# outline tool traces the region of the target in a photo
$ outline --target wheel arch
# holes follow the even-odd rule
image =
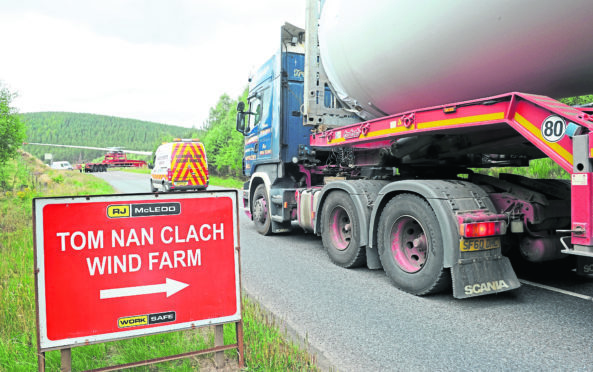
[[[433,210],[439,222],[444,250],[444,267],[451,268],[459,258],[459,250],[454,247],[458,247],[460,236],[454,211],[459,210],[459,204],[469,202],[475,205],[474,209],[481,207],[488,209],[495,210],[487,194],[478,186],[469,182],[453,180],[403,180],[390,183],[381,189],[376,199],[371,213],[369,227],[369,245],[375,252],[377,248],[377,232],[380,216],[386,204],[394,197],[403,193],[414,194],[424,199]]]
[[[255,190],[260,184],[264,184],[269,193],[272,183],[270,179],[269,174],[265,172],[256,172],[251,175],[249,186],[249,211],[252,217],[253,211],[252,202]]]
[[[351,198],[354,204],[356,210],[359,223],[359,235],[360,233],[359,246],[361,247],[369,245],[369,222],[371,214],[371,210],[369,207],[373,202],[380,189],[388,182],[386,181],[369,181],[361,180],[359,181],[335,181],[328,184],[322,190],[316,210],[314,226],[314,233],[320,235],[322,231],[322,227],[320,215],[327,198],[331,192],[338,190],[346,192]]]

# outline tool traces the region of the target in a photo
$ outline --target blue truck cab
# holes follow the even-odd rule
[[[293,157],[298,156],[299,146],[308,144],[309,140],[310,129],[302,125],[301,107],[303,103],[304,49],[299,40],[305,31],[293,26],[289,31],[285,25],[282,29],[283,36],[281,47],[276,54],[260,67],[255,75],[250,80],[247,112],[244,107],[240,108],[237,129],[245,135],[245,141],[243,171],[244,175],[250,177],[262,165],[291,162]],[[293,39],[292,31],[298,34]]]
[[[298,185],[298,180],[294,178],[299,172],[296,164],[308,148],[311,128],[303,125],[302,117],[305,53],[303,42],[304,38],[304,30],[286,23],[282,28],[281,44],[278,52],[262,65],[250,80],[247,107],[241,101],[237,108],[237,130],[245,136],[243,164],[243,174],[251,179],[244,186],[243,197],[245,210],[254,220],[259,232],[265,234],[290,230],[291,212],[290,204],[294,204],[294,191]]]

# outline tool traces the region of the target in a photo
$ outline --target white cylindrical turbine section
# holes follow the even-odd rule
[[[589,40],[593,32],[593,0],[550,1],[460,0],[435,1],[419,0],[325,0],[320,19],[319,42],[322,61],[328,77],[340,97],[350,99],[375,117],[425,107],[479,98],[515,91],[546,95],[558,98],[593,92],[593,43]]]

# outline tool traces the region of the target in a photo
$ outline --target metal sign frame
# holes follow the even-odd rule
[[[239,352],[239,365],[243,366],[243,340],[241,294],[240,257],[238,207],[238,190],[220,190],[222,191],[195,192],[160,194],[132,194],[89,196],[75,196],[40,198],[33,199],[34,266],[39,371],[45,370],[45,351],[62,350],[62,367],[69,371],[70,361],[70,348],[80,346],[169,332],[193,329],[206,326],[215,326],[216,334],[222,334],[222,324],[235,323],[237,328],[237,342],[232,345],[224,345],[221,337],[216,337],[216,346],[213,348],[123,365],[109,367],[100,370],[113,370],[145,365],[184,358],[205,353],[216,353],[217,362],[222,358],[224,350],[236,348]],[[231,315],[190,320],[172,324],[154,325],[149,327],[53,340],[48,338],[46,291],[47,280],[46,275],[46,258],[44,235],[44,208],[52,205],[65,206],[94,203],[98,205],[120,205],[151,202],[155,203],[180,202],[180,210],[185,203],[194,203],[207,197],[211,201],[220,198],[231,202],[232,211],[225,209],[232,214],[232,242],[234,249],[234,302],[236,302],[236,312]],[[117,219],[113,219],[109,223],[117,227]],[[227,250],[230,239],[224,239]]]

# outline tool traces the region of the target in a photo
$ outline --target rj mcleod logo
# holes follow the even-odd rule
[[[111,205],[107,207],[107,216],[111,218],[130,217],[130,205]]]

